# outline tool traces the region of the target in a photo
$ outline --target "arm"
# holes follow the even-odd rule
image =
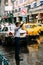
[[[15,28],[16,32],[17,31],[22,27],[23,23],[20,25],[20,26]]]
[[[20,26],[20,29],[22,27],[24,23],[23,22]]]

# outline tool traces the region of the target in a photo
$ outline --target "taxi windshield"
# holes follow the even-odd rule
[[[31,28],[31,26],[29,25],[25,25],[26,28]]]

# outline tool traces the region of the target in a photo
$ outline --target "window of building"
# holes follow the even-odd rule
[[[5,0],[4,2],[5,6],[8,6],[8,0]]]
[[[40,1],[40,5],[42,6],[43,5],[43,1]]]
[[[28,5],[26,6],[28,10],[31,8],[31,5]]]
[[[16,1],[16,5],[18,5],[18,1]]]
[[[26,0],[23,1],[26,2]]]
[[[35,2],[34,4],[34,8],[37,7],[37,3]]]
[[[17,9],[15,9],[15,12],[17,12]]]
[[[18,0],[18,4],[20,4],[20,1],[22,0]]]
[[[20,3],[23,3],[23,0],[20,0]]]

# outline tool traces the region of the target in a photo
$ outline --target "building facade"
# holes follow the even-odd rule
[[[0,0],[0,16],[4,16],[4,0]]]
[[[26,8],[27,8],[27,12],[25,16],[27,17],[25,17],[28,23],[29,20],[30,22],[35,20],[35,22],[37,18],[36,18],[39,13],[41,13],[42,14],[42,18],[43,16],[43,0],[29,0],[31,1],[27,0],[21,0],[23,1],[19,0],[16,0],[14,4],[15,4],[15,14],[13,14],[17,16],[15,17],[20,17],[18,18],[22,17],[21,13],[22,15],[21,11],[22,7],[23,9]]]
[[[0,17],[1,15],[1,0],[0,1]]]
[[[14,2],[11,1],[13,0],[1,0],[1,4],[0,2],[1,6],[0,4],[1,8],[1,11],[0,9],[2,17],[4,15],[5,15],[10,12],[14,11],[13,14],[14,16],[17,20],[18,22],[18,20],[21,21],[23,20],[23,15],[24,17],[27,22],[32,21],[33,21],[35,17],[36,20],[37,17],[36,16],[40,13],[41,13],[43,18],[43,0],[14,0]],[[23,12],[24,10],[25,8],[25,14],[24,12],[22,14],[21,10],[22,11],[23,8]]]
[[[0,16],[2,17],[8,13],[10,11],[12,11],[12,4],[11,0],[0,0]]]

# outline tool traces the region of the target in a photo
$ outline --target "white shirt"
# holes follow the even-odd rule
[[[15,27],[15,37],[20,37],[20,27]]]

